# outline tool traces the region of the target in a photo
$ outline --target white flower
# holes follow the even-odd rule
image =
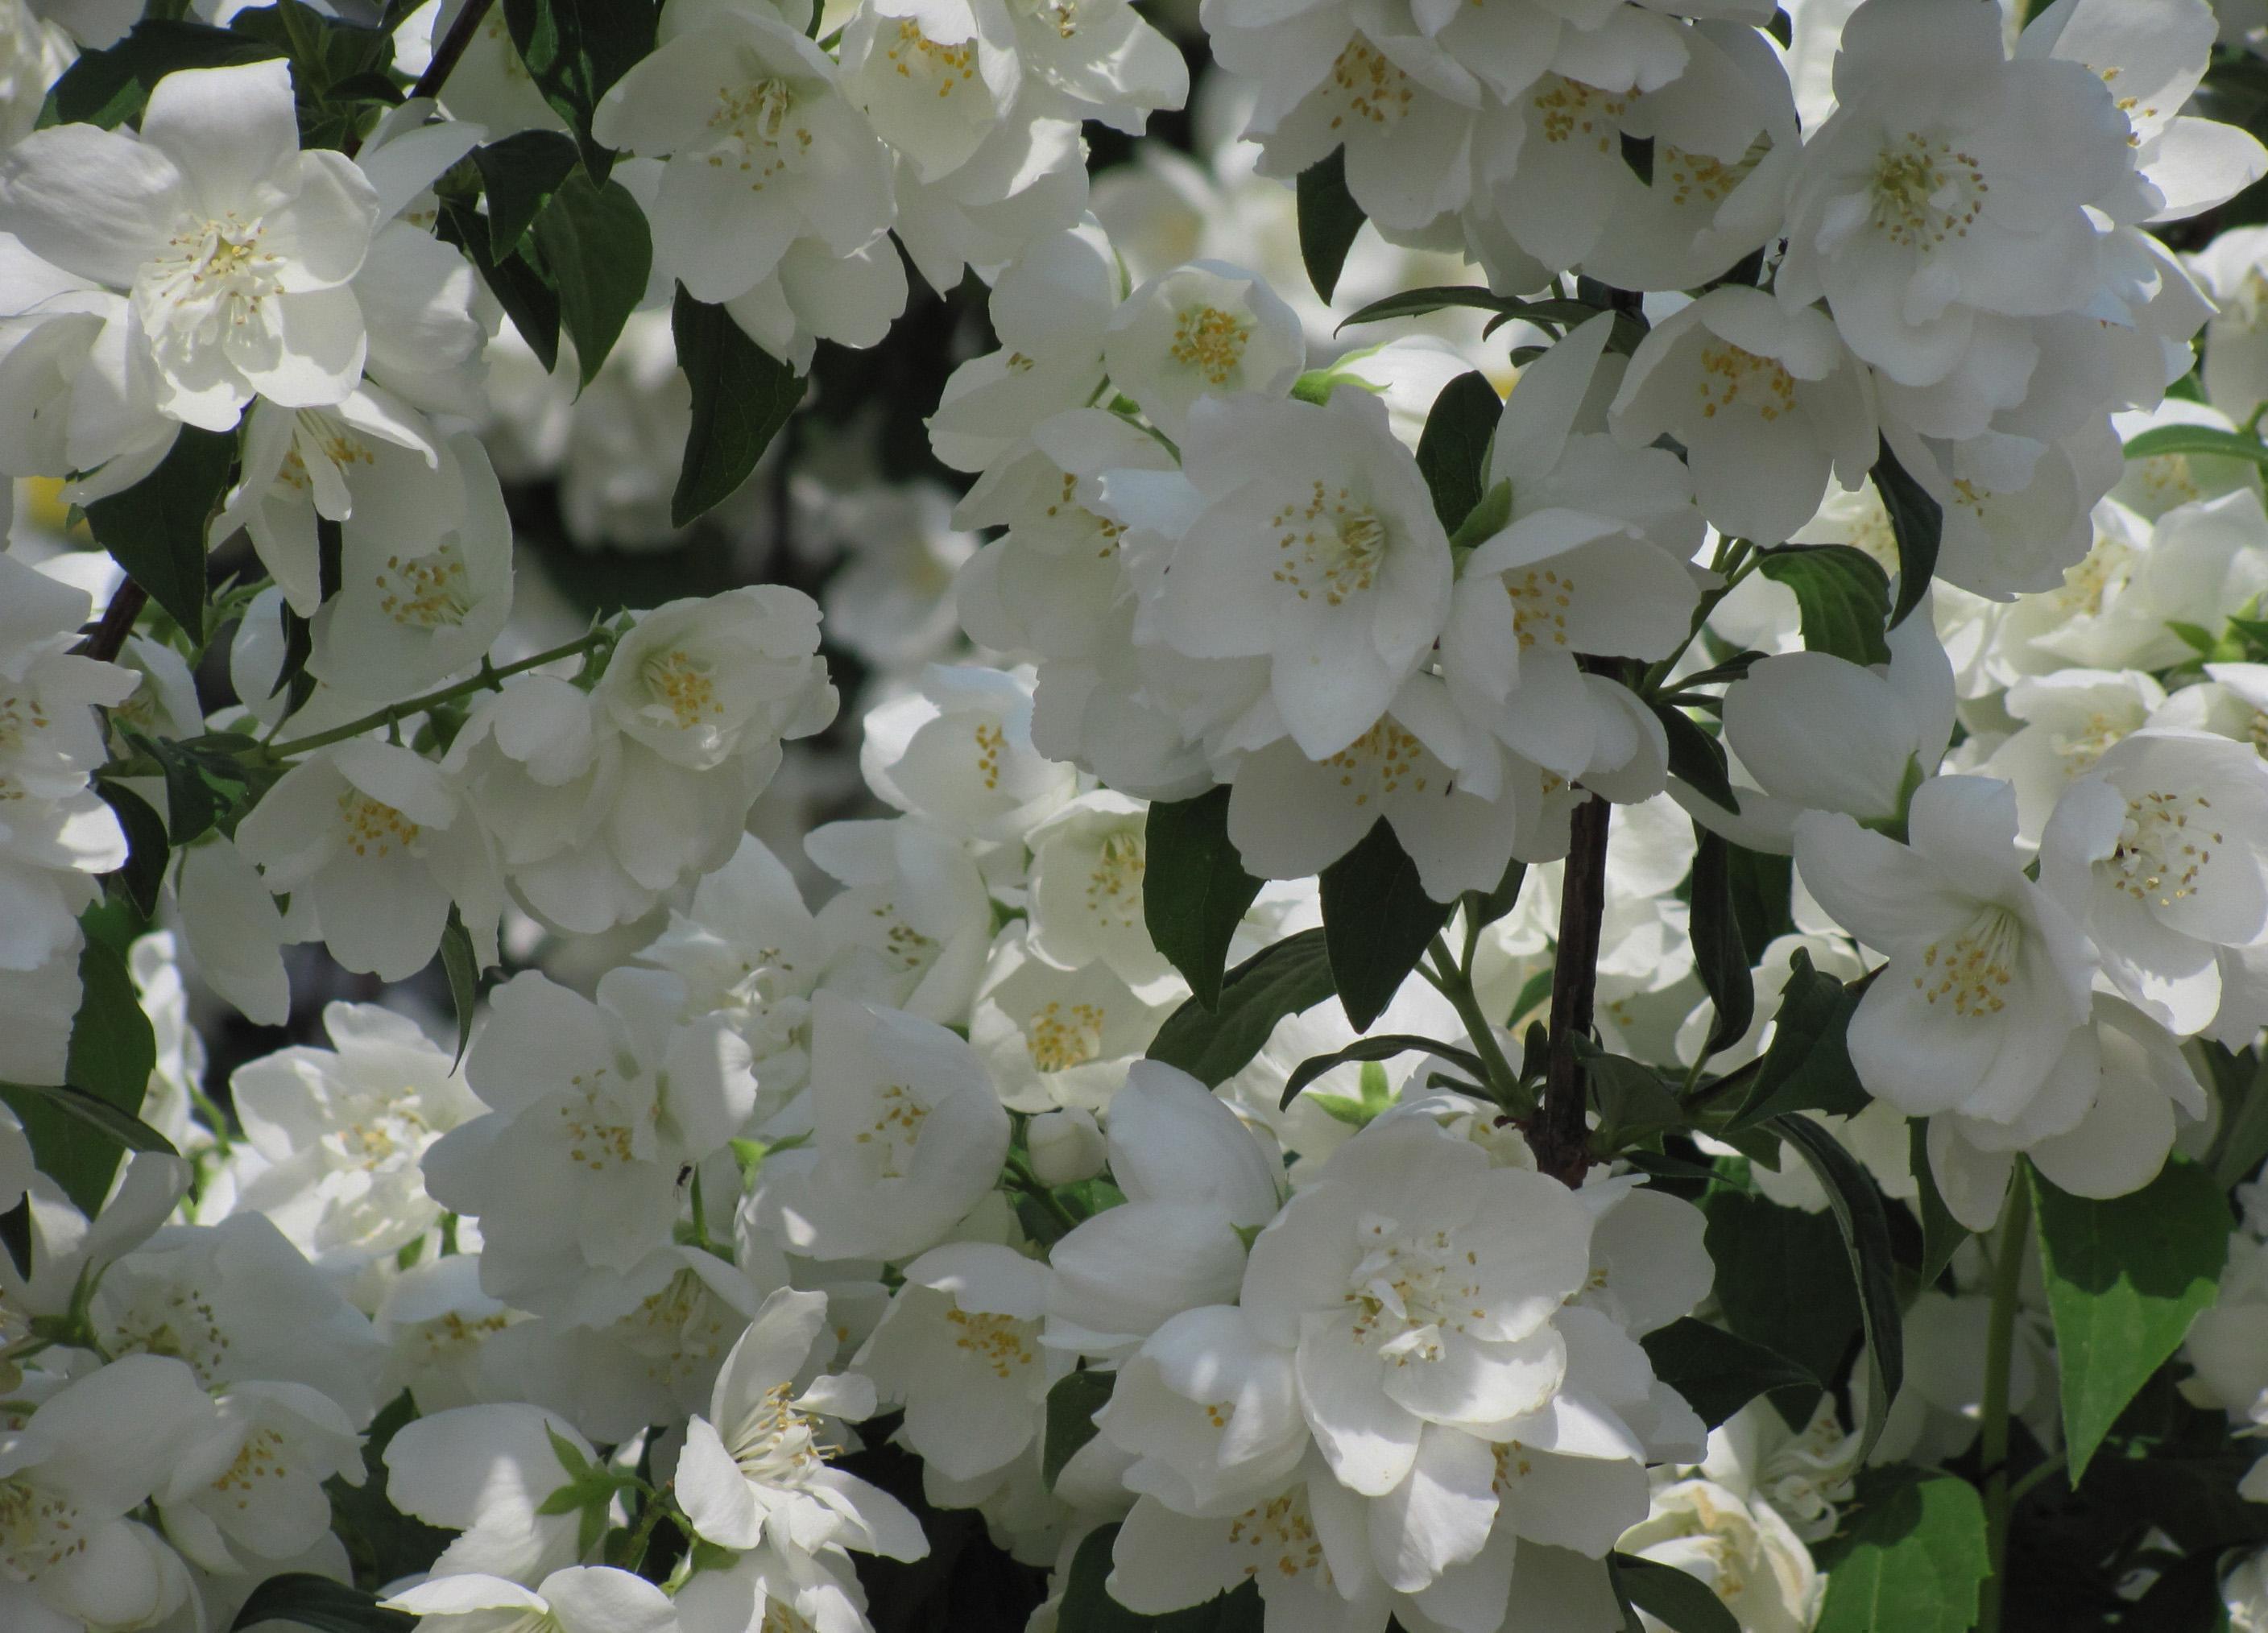
[[[904,1284],[853,1364],[873,1381],[882,1400],[903,1405],[905,1443],[946,1479],[974,1480],[1005,1467],[1026,1449],[1038,1431],[1048,1388],[1070,1368],[1070,1358],[1039,1343],[1048,1267],[1006,1247],[967,1241],[934,1248],[906,1267]]]
[[[1200,397],[1248,394],[1274,398],[1286,394],[1305,364],[1306,346],[1298,317],[1256,274],[1219,261],[1197,261],[1138,286],[1114,313],[1104,341],[1105,361],[1113,382],[1139,404],[1153,423],[1177,439],[1186,434],[1189,408]]]
[[[159,1356],[127,1356],[63,1387],[0,1437],[0,1543],[11,1567],[0,1581],[0,1615],[36,1633],[62,1627],[106,1633],[155,1625],[184,1602],[191,1585],[180,1561],[156,1532],[126,1518],[166,1482],[214,1419],[214,1407],[187,1365]]]
[[[1301,1413],[1292,1350],[1265,1343],[1253,1332],[1245,1312],[1230,1306],[1212,1306],[1182,1312],[1162,1324],[1121,1367],[1108,1404],[1096,1416],[1095,1427],[1134,1460],[1123,1477],[1128,1490],[1153,1497],[1179,1514],[1205,1514],[1240,1497],[1270,1494],[1279,1489],[1307,1454],[1310,1440]]]
[[[836,642],[880,668],[899,672],[943,656],[957,636],[951,589],[955,572],[977,549],[976,540],[954,525],[953,495],[938,483],[924,482],[828,496],[822,514],[822,531],[843,546],[847,557],[822,591],[825,626]]]
[[[2006,784],[1974,777],[1940,776],[1921,784],[1909,810],[1910,847],[1864,829],[1840,813],[1808,813],[1795,824],[1795,854],[1803,883],[1827,910],[1861,943],[1886,953],[1889,963],[1861,1001],[1848,1030],[1852,1060],[1867,1090],[1913,1115],[1955,1110],[2005,1125],[2021,1118],[2088,1012],[2088,989],[2097,960],[2078,924],[2021,872],[2014,791]]]
[[[232,1101],[249,1142],[267,1165],[240,1182],[236,1207],[264,1213],[318,1267],[351,1273],[418,1239],[439,1220],[440,1208],[424,1193],[419,1168],[423,1152],[437,1138],[482,1110],[445,1052],[408,1019],[375,1005],[333,1003],[322,1017],[334,1048],[290,1048],[239,1066],[231,1078]]]
[[[1101,1357],[1123,1355],[1179,1311],[1233,1301],[1245,1266],[1245,1235],[1276,1217],[1284,1191],[1281,1166],[1270,1149],[1228,1107],[1187,1074],[1158,1062],[1136,1063],[1111,1103],[1108,1134],[1111,1173],[1128,1201],[1086,1219],[1052,1247],[1044,1341],[1051,1347]]]
[[[809,1549],[770,1540],[755,1549],[740,1554],[726,1569],[700,1570],[678,1591],[674,1603],[683,1633],[744,1633],[773,1619],[792,1628],[798,1621],[823,1633],[864,1633],[865,1601],[864,1591],[843,1549],[831,1546]]]
[[[732,757],[746,756],[770,769],[777,765],[779,739],[816,732],[833,718],[836,700],[817,653],[819,610],[807,595],[779,585],[751,585],[711,597],[676,600],[640,615],[615,648],[595,695],[618,729],[673,765],[692,771],[711,771]]]
[[[116,492],[147,475],[174,445],[180,423],[158,411],[159,382],[125,297],[41,260],[6,233],[0,233],[0,281],[8,316],[0,319],[0,387],[19,409],[0,423],[0,468],[16,475],[85,474],[70,489],[81,500]]]
[[[2251,745],[2207,734],[2151,730],[2131,735],[2104,751],[2089,774],[2065,790],[2042,841],[2042,882],[2094,938],[2106,975],[2120,991],[2179,1034],[2193,1034],[2211,1024],[2221,1004],[2223,950],[2248,945],[2268,935],[2268,770]]]
[[[2247,1556],[2220,1580],[2220,1595],[2233,1633],[2260,1633],[2268,1629],[2268,1550],[2258,1550]]]
[[[1805,1546],[1776,1511],[1705,1478],[1669,1483],[1653,1494],[1649,1516],[1622,1536],[1620,1550],[1681,1570],[1707,1584],[1746,1633],[1808,1633],[1822,1607],[1827,1585]],[[1650,1630],[1663,1625],[1650,1615],[1641,1616]]]
[[[129,297],[158,372],[157,406],[188,423],[225,431],[255,394],[291,408],[340,402],[360,378],[366,349],[363,314],[347,284],[359,268],[379,217],[377,195],[362,172],[341,153],[300,150],[288,66],[281,60],[166,75],[153,89],[138,134],[63,125],[25,137],[0,166],[0,228],[17,235],[34,254]]]
[[[668,158],[650,215],[658,259],[700,300],[730,303],[767,280],[798,241],[811,239],[832,256],[847,256],[865,247],[889,225],[893,209],[887,151],[841,92],[835,63],[771,8],[762,4],[676,0],[665,9],[658,47],[608,90],[593,121],[595,139],[622,151]]]
[[[424,967],[438,947],[453,903],[459,908],[485,964],[495,961],[494,936],[503,897],[488,840],[433,763],[408,750],[374,739],[361,739],[318,750],[284,774],[239,826],[235,842],[242,857],[260,867],[267,889],[308,903],[334,958],[349,968],[402,981]]]
[[[2268,394],[2268,276],[2264,276],[2264,263],[2268,263],[2268,227],[2242,227],[2219,233],[2201,253],[2184,259],[2219,307],[2205,328],[2205,355],[2200,374],[2207,399],[2224,414],[2239,422],[2250,416]]]
[[[1094,1114],[1081,1107],[1049,1111],[1033,1118],[1026,1131],[1033,1171],[1044,1185],[1057,1187],[1077,1183],[1101,1174],[1107,1162],[1107,1144]]]
[[[167,1534],[193,1561],[208,1570],[232,1573],[246,1569],[245,1556],[255,1562],[291,1559],[317,1544],[328,1533],[332,1510],[321,1482],[336,1475],[352,1486],[362,1483],[361,1439],[340,1407],[328,1396],[302,1384],[248,1382],[227,1389],[217,1401],[214,1423],[155,1497]]]
[[[895,1008],[944,1024],[964,1024],[993,938],[994,914],[987,880],[972,846],[923,822],[902,819],[885,821],[848,821],[826,824],[807,835],[805,848],[814,862],[843,886],[816,916],[828,953],[822,984],[843,996]]]
[[[2162,687],[2143,672],[2066,669],[2051,674],[2019,676],[2002,697],[2003,706],[2021,725],[1994,747],[1977,769],[2007,781],[2016,790],[2022,838],[2035,845],[2065,790],[2091,771],[2106,749],[2146,724],[2170,725],[2171,721],[2154,718],[2168,701]]]
[[[416,1263],[390,1282],[374,1315],[374,1328],[391,1351],[379,1392],[389,1399],[404,1388],[409,1391],[421,1414],[429,1416],[472,1404],[480,1398],[480,1354],[487,1341],[520,1318],[479,1288],[479,1254],[461,1253]]]
[[[811,1144],[769,1156],[747,1205],[755,1219],[797,1253],[820,1258],[907,1258],[935,1244],[992,1189],[1006,1151],[1009,1123],[987,1073],[968,1045],[936,1024],[821,991],[814,1001],[811,1080],[814,1131]]]
[[[921,688],[880,705],[866,715],[859,765],[870,787],[887,803],[954,835],[981,840],[1018,839],[1077,792],[1074,770],[1040,754],[1031,743],[1032,692],[1029,673],[966,666],[932,665],[922,675]]]
[[[1102,1113],[1134,1060],[1140,1056],[1182,994],[1174,989],[1145,1000],[1101,961],[1067,973],[1031,955],[1024,935],[1012,927],[997,944],[968,1024],[970,1042],[987,1061],[1002,1102],[1013,1110],[1036,1114],[1070,1106]]]
[[[562,1439],[586,1462],[596,1460],[593,1449],[570,1423],[552,1414],[524,1404],[482,1404],[423,1416],[402,1426],[387,1445],[387,1497],[395,1509],[434,1526],[460,1532],[433,1563],[438,1578],[463,1574],[499,1577],[522,1583],[537,1581],[577,1561],[579,1514],[541,1512],[546,1499],[570,1481],[553,1444]]]
[[[729,1353],[714,1388],[709,1416],[691,1418],[674,1476],[674,1490],[698,1536],[724,1547],[745,1550],[772,1536],[806,1548],[831,1542],[902,1560],[920,1559],[928,1548],[918,1523],[894,1497],[828,1464],[822,1435],[832,1420],[871,1416],[876,1401],[873,1384],[855,1374],[821,1375],[818,1370],[834,1341],[825,1330],[826,1295],[783,1288],[772,1295]]]
[[[1063,970],[1075,970],[1100,961],[1146,1000],[1179,989],[1178,979],[1152,941],[1145,924],[1144,888],[1146,858],[1146,803],[1104,790],[1071,800],[1026,835],[1032,855],[1029,878],[1027,949],[1033,955]]]
[[[754,1107],[747,1049],[722,1015],[681,1019],[684,989],[673,975],[622,967],[601,979],[595,1004],[532,972],[523,972],[491,996],[490,1017],[467,1056],[466,1078],[490,1111],[446,1135],[424,1155],[426,1187],[438,1203],[482,1219],[483,1288],[522,1306],[570,1298],[594,1269],[626,1272],[669,1239],[686,1167],[725,1146]]]
[[[1266,658],[1272,710],[1303,753],[1316,760],[1341,751],[1375,723],[1439,633],[1447,612],[1452,565],[1445,535],[1413,457],[1389,433],[1383,408],[1366,393],[1345,392],[1321,406],[1300,401],[1200,401],[1191,411],[1182,471],[1194,493],[1182,501],[1167,566],[1137,620],[1137,638],[1191,658]]]
[[[574,1566],[551,1572],[533,1589],[500,1577],[475,1574],[435,1575],[379,1602],[383,1607],[418,1616],[417,1626],[430,1633],[483,1633],[503,1626],[532,1633],[676,1633],[678,1623],[669,1600],[658,1586],[629,1571],[606,1567]]]
[[[1702,511],[1720,532],[1769,547],[1784,542],[1812,519],[1832,474],[1850,489],[1860,486],[1877,455],[1878,438],[1867,376],[1847,353],[1827,318],[1816,310],[1778,303],[1762,291],[1730,284],[1709,292],[1655,326],[1639,344],[1609,414],[1614,430],[1633,446],[1647,445],[1667,432],[1684,445]]]

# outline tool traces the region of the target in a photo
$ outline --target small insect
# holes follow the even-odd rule
[[[694,1165],[688,1162],[681,1166],[674,1182],[676,1186],[681,1188],[686,1185],[694,1172]]]

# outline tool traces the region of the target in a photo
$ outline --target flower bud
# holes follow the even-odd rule
[[[1049,1112],[1033,1119],[1027,1131],[1031,1164],[1037,1179],[1050,1187],[1071,1184],[1097,1176],[1103,1169],[1106,1149],[1104,1137],[1093,1114],[1081,1107]]]

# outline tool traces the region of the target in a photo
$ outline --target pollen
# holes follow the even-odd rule
[[[679,648],[646,658],[640,673],[652,694],[666,708],[679,728],[687,730],[705,719],[722,717],[724,711],[709,667]]]
[[[1325,96],[1338,101],[1339,108],[1329,121],[1329,129],[1338,130],[1350,120],[1383,132],[1397,125],[1410,107],[1416,96],[1408,76],[1359,33],[1344,48],[1333,63]]]
[[[1101,1005],[1078,1003],[1066,1005],[1052,999],[1030,1017],[1026,1028],[1028,1052],[1035,1068],[1044,1072],[1061,1071],[1097,1058],[1102,1053],[1102,1033],[1107,1013]]]
[[[1502,582],[1512,607],[1515,636],[1523,650],[1543,644],[1565,650],[1568,644],[1566,622],[1576,585],[1572,577],[1554,568],[1531,568],[1520,575],[1506,574]]]
[[[420,825],[405,817],[400,811],[351,787],[340,793],[337,805],[346,830],[348,846],[357,857],[383,859],[398,848],[406,853],[413,849],[422,831]]]
[[[2116,850],[2106,865],[2113,871],[2116,886],[2139,902],[2164,908],[2198,894],[2216,848],[2225,845],[2223,832],[2214,826],[2210,799],[2200,794],[2153,791],[2131,799]]]
[[[1794,406],[1795,381],[1778,361],[1757,355],[1727,342],[1720,346],[1705,346],[1699,355],[1703,378],[1697,386],[1704,418],[1711,418],[1744,400],[1765,423],[1772,423]]]
[[[1983,1019],[1999,1014],[2007,1007],[2004,994],[2014,981],[2014,967],[2021,949],[2021,931],[2013,916],[1999,907],[1988,907],[1948,942],[1935,940],[1923,950],[1922,972],[1912,977],[1914,986],[1933,1010],[1942,1001],[1954,1015],[1963,1019]]]
[[[1138,830],[1129,828],[1106,835],[1096,850],[1094,865],[1088,873],[1085,894],[1089,910],[1102,923],[1129,930],[1143,922],[1143,884],[1146,868],[1145,836]]]
[[[1252,321],[1210,305],[1193,305],[1181,311],[1168,353],[1175,362],[1201,374],[1214,386],[1225,386],[1240,366],[1255,327]]]
[[[1000,1379],[1009,1379],[1020,1369],[1032,1365],[1036,1355],[1031,1344],[1037,1324],[995,1313],[971,1313],[956,1308],[946,1313],[946,1320],[954,1330],[955,1348],[972,1354]]]
[[[1319,593],[1329,607],[1340,607],[1349,596],[1371,590],[1392,539],[1384,520],[1343,486],[1333,490],[1316,479],[1306,504],[1285,504],[1270,519],[1269,527],[1276,533],[1279,558],[1271,577],[1305,601]]]

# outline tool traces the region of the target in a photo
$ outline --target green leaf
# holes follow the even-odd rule
[[[1861,1460],[1878,1438],[1904,1379],[1902,1314],[1896,1291],[1887,1217],[1878,1188],[1867,1171],[1822,1127],[1800,1114],[1786,1114],[1769,1124],[1808,1162],[1822,1186],[1845,1247],[1852,1277],[1857,1287],[1867,1356],[1868,1394],[1865,1406]]]
[[[241,748],[253,745],[253,739],[232,733],[211,733],[203,738],[182,740],[148,738],[129,729],[122,732],[130,747],[158,761],[166,784],[167,801],[166,825],[173,847],[184,847],[217,826],[222,815],[234,806],[250,787],[250,776],[236,757]]]
[[[1922,1227],[1922,1258],[1918,1269],[1918,1284],[1926,1289],[1935,1284],[1962,1243],[1972,1233],[1952,1215],[1940,1193],[1928,1159],[1926,1145],[1927,1121],[1921,1118],[1910,1119],[1909,1163],[1919,1191],[1915,1204]]]
[[[1307,931],[1268,946],[1229,972],[1221,987],[1219,1004],[1209,1011],[1193,997],[1170,1014],[1150,1045],[1148,1057],[1175,1066],[1212,1088],[1240,1070],[1256,1056],[1280,1019],[1324,1002],[1335,994],[1322,931]]]
[[[385,1583],[427,1571],[452,1539],[452,1534],[397,1511],[387,1497],[389,1475],[384,1455],[396,1432],[417,1416],[412,1397],[405,1389],[383,1408],[368,1425],[361,1452],[363,1479],[351,1484],[340,1474],[323,1482],[330,1504],[332,1528],[344,1542],[359,1580]]]
[[[1753,1020],[1756,992],[1749,958],[1733,903],[1728,841],[1695,824],[1697,851],[1691,870],[1689,932],[1697,973],[1713,1004],[1715,1018],[1705,1048],[1712,1054],[1744,1036]]]
[[[1042,1467],[1043,1483],[1051,1491],[1064,1465],[1098,1433],[1093,1418],[1110,1399],[1117,1373],[1084,1368],[1066,1374],[1048,1389],[1045,1405]]]
[[[2130,460],[2172,455],[2208,455],[2243,460],[2268,467],[2268,446],[2252,434],[2198,424],[2169,424],[2144,430],[2124,443],[2124,457]]]
[[[1145,820],[1145,921],[1154,945],[1188,981],[1197,1001],[1208,1009],[1219,1006],[1223,969],[1233,935],[1263,883],[1246,872],[1226,828],[1231,790],[1223,785],[1189,800],[1152,803]]]
[[[1657,701],[1651,707],[1665,730],[1668,741],[1668,771],[1714,804],[1737,816],[1740,807],[1732,790],[1727,760],[1721,745],[1678,707]]]
[[[1500,480],[1481,495],[1478,501],[1449,535],[1453,550],[1471,550],[1505,529],[1512,518],[1512,488],[1508,480]]]
[[[1683,1317],[1641,1339],[1657,1377],[1680,1394],[1711,1429],[1716,1428],[1755,1397],[1777,1389],[1816,1384],[1816,1380],[1805,1367],[1763,1345],[1694,1318]]]
[[[1862,996],[1814,968],[1807,950],[1798,946],[1790,956],[1790,970],[1774,1019],[1773,1039],[1760,1062],[1751,1092],[1727,1128],[1735,1133],[1786,1113],[1821,1110],[1845,1116],[1863,1110],[1869,1102],[1847,1052],[1847,1027]]]
[[[1629,1606],[1648,1613],[1674,1633],[1741,1633],[1741,1624],[1711,1587],[1691,1575],[1668,1564],[1616,1551],[1609,1555],[1609,1564],[1617,1596]]]
[[[453,1067],[461,1062],[470,1037],[478,993],[480,966],[478,956],[455,903],[452,903],[438,951],[455,1015],[457,1026],[457,1048]]]
[[[372,1592],[310,1573],[296,1572],[270,1577],[254,1590],[230,1626],[233,1633],[270,1620],[288,1622],[323,1633],[408,1633],[419,1620],[408,1613],[384,1608]]]
[[[1316,294],[1327,304],[1330,301],[1350,247],[1367,217],[1348,190],[1345,180],[1344,148],[1336,149],[1300,173],[1296,181],[1297,219],[1302,259]]]
[[[1965,1633],[1976,1624],[1981,1585],[1991,1570],[1984,1516],[1977,1490],[1963,1479],[1906,1471],[1906,1476],[1862,1506],[1845,1545],[1829,1573],[1827,1595],[1815,1633]]]
[[[1341,1049],[1304,1060],[1290,1077],[1281,1098],[1280,1107],[1287,1108],[1307,1086],[1339,1065],[1357,1062],[1382,1062],[1405,1053],[1417,1052],[1440,1056],[1468,1073],[1476,1085],[1485,1080],[1485,1068],[1476,1056],[1467,1050],[1429,1037],[1413,1034],[1388,1033],[1358,1040]]]
[[[1453,912],[1454,904],[1435,901],[1422,886],[1415,864],[1408,857],[1386,820],[1381,817],[1360,842],[1321,873],[1320,886],[1323,928],[1335,984],[1351,1025],[1359,1032],[1367,1028],[1394,997]]]
[[[1827,1215],[1781,1206],[1759,1196],[1725,1188],[1710,1193],[1704,1201],[1706,1248],[1717,1271],[1714,1291],[1727,1326],[1735,1335],[1790,1360],[1819,1383],[1831,1382],[1861,1320],[1856,1291],[1845,1268],[1845,1252],[1837,1228]],[[1799,1423],[1812,1404],[1807,1399],[1795,1416]]]
[[[475,149],[468,157],[481,176],[488,208],[489,243],[492,252],[500,246],[507,254],[514,248],[578,163],[576,143],[568,135],[552,130],[527,129]]]
[[[1891,656],[1883,635],[1890,605],[1889,577],[1879,564],[1862,551],[1845,544],[1786,545],[1763,555],[1758,568],[1764,577],[1792,590],[1797,598],[1804,647],[1861,665],[1888,664]]]
[[[626,188],[613,180],[596,183],[579,173],[566,178],[534,220],[533,236],[558,293],[563,327],[576,344],[581,384],[586,387],[595,377],[646,288],[652,258],[651,232],[644,214]]]
[[[2264,1058],[2254,1069],[2234,1108],[2225,1113],[2224,1127],[2216,1141],[2213,1161],[2215,1184],[2224,1191],[2251,1177],[2268,1153],[2268,1058]]]
[[[1509,863],[1497,886],[1486,893],[1467,892],[1462,900],[1461,906],[1469,925],[1477,928],[1501,920],[1516,907],[1528,867],[1524,862],[1514,860]]]
[[[0,1215],[0,1247],[4,1247],[18,1276],[28,1282],[33,1272],[33,1254],[29,1194],[18,1199],[14,1206]]]
[[[360,135],[376,104],[397,105],[404,95],[387,73],[394,55],[392,33],[328,16],[301,0],[272,0],[271,4],[239,11],[229,22],[232,31],[263,40],[281,49],[290,61],[301,147],[338,148]]]
[[[435,230],[437,238],[460,248],[478,272],[515,328],[548,372],[556,369],[561,315],[559,297],[547,273],[527,256],[525,248],[493,251],[488,221],[468,201],[442,198]]]
[[[164,822],[154,809],[131,790],[117,783],[98,779],[93,791],[111,807],[129,843],[129,854],[126,864],[109,876],[144,918],[154,917],[169,856],[169,847]]]
[[[1359,1093],[1354,1096],[1320,1092],[1311,1095],[1312,1101],[1337,1121],[1359,1129],[1366,1126],[1391,1107],[1395,1099],[1383,1066],[1375,1061],[1362,1063],[1359,1076]]]
[[[1116,1522],[1094,1528],[1079,1544],[1065,1579],[1057,1623],[1062,1633],[1262,1633],[1264,1610],[1256,1585],[1249,1582],[1195,1607],[1154,1617],[1132,1613],[1108,1596],[1104,1585],[1110,1573],[1114,1544],[1120,1527]]]
[[[1897,543],[1900,565],[1898,592],[1889,622],[1891,628],[1902,623],[1920,601],[1934,572],[1941,537],[1942,512],[1940,505],[1902,465],[1884,438],[1872,475]]]
[[[1624,1146],[1651,1139],[1667,1130],[1685,1127],[1688,1120],[1672,1088],[1658,1071],[1635,1060],[1598,1049],[1587,1039],[1575,1039],[1572,1044],[1582,1059],[1584,1078],[1600,1120],[1594,1144],[1599,1151],[1618,1152]]]
[[[2148,1379],[2177,1350],[2196,1313],[2213,1303],[2233,1225],[2227,1203],[2210,1173],[2185,1159],[2175,1156],[2152,1184],[2132,1195],[2101,1202],[2076,1197],[2058,1188],[2026,1165],[2037,1217],[2040,1254],[2056,1336],[2064,1423],[2073,1484],[2076,1486],[2112,1423]]]
[[[1760,961],[1771,941],[1794,931],[1792,912],[1793,864],[1790,857],[1759,852],[1736,844],[1729,847],[1727,863],[1731,897],[1744,947],[1751,951],[1752,961]]]
[[[78,964],[81,994],[69,1042],[64,1088],[7,1085],[0,1093],[22,1122],[38,1168],[57,1182],[81,1212],[92,1218],[107,1195],[123,1148],[172,1150],[136,1120],[156,1060],[155,1038],[122,955],[106,940],[90,934],[84,940]]]
[[[40,126],[85,121],[108,129],[140,117],[156,82],[168,73],[190,69],[225,67],[274,59],[282,54],[272,46],[224,29],[182,20],[142,20],[122,40],[104,49],[82,52],[49,91],[39,118]]]
[[[572,128],[582,148],[585,164],[593,180],[604,181],[613,154],[592,137],[591,121],[600,99],[630,68],[653,50],[659,11],[658,0],[503,0],[503,11],[519,57],[546,101]]]
[[[1452,379],[1440,393],[1430,409],[1415,455],[1427,483],[1437,514],[1446,532],[1454,533],[1478,505],[1484,493],[1484,476],[1491,439],[1504,406],[1494,387],[1479,371],[1469,371]]]
[[[692,389],[693,417],[681,469],[671,503],[672,525],[684,526],[726,499],[746,481],[770,443],[787,422],[804,394],[805,380],[752,342],[722,307],[694,300],[681,283],[673,306],[672,330],[678,358]]]
[[[138,483],[86,505],[87,522],[96,540],[146,592],[194,637],[203,637],[206,588],[206,538],[210,519],[227,489],[237,447],[235,436],[184,425],[165,460]]]

